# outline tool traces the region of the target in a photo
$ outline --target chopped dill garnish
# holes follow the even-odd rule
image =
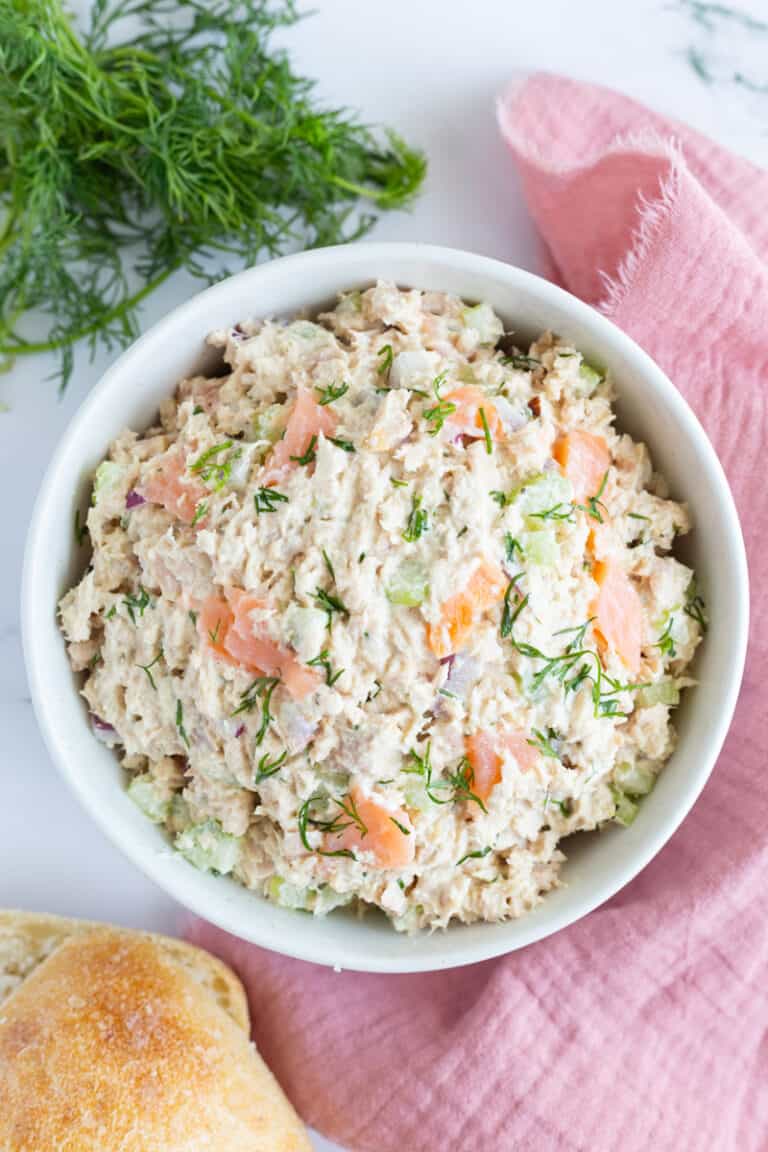
[[[138,596],[130,594],[125,597],[122,602],[125,605],[132,623],[136,623],[135,612],[138,612],[140,617],[142,617],[146,608],[152,604],[149,595],[144,587],[140,583]]]
[[[686,602],[684,608],[684,613],[697,622],[701,628],[703,632],[707,631],[709,622],[706,613],[704,600],[698,593],[696,588],[695,581],[692,580],[688,588]]]
[[[290,459],[302,466],[307,466],[316,460],[316,455],[317,435],[312,435],[305,451],[302,455],[291,456]]]
[[[393,816],[388,817],[392,823],[397,827],[399,831],[405,835],[411,835],[411,830],[407,828]]]
[[[491,846],[486,846],[484,848],[469,852],[460,858],[456,863],[457,867],[469,859],[481,859],[487,856],[492,850]]]
[[[342,601],[336,596],[323,589],[317,589],[313,596],[319,607],[323,609],[327,615],[327,627],[330,629],[332,625],[333,615],[338,614],[348,618],[350,614],[349,611]]]
[[[88,534],[88,529],[86,520],[81,518],[80,508],[75,510],[74,519],[74,534],[75,540],[78,546],[82,546],[85,538]]]
[[[208,503],[205,501],[200,501],[196,506],[194,515],[190,526],[193,527],[207,515],[208,509]]]
[[[320,406],[326,406],[344,396],[349,390],[349,385],[345,383],[340,384],[332,384],[326,387],[316,387],[315,390],[319,394],[320,398],[318,402]]]
[[[327,570],[332,580],[335,582],[335,573],[334,568],[331,562],[326,550],[323,548],[322,553],[323,559]]]
[[[323,649],[318,656],[307,662],[308,666],[313,667],[320,667],[324,669],[326,680],[326,685],[331,688],[339,679],[346,669],[341,668],[334,673],[330,662],[329,653],[327,649]]]
[[[287,752],[285,749],[276,759],[270,759],[269,754],[265,753],[259,760],[253,782],[253,786],[256,786],[264,780],[269,778],[277,773],[287,758]]]
[[[198,616],[198,612],[193,610],[188,610],[188,617],[196,629]]]
[[[504,538],[505,546],[505,556],[507,563],[514,563],[515,553],[517,552],[522,559],[524,553],[523,549],[519,541],[510,534],[512,533],[506,533]]]
[[[545,757],[559,760],[560,758],[558,753],[553,745],[552,741],[559,738],[557,733],[553,728],[548,727],[545,733],[536,728],[532,729],[532,738],[527,738],[527,743],[542,753]]]
[[[105,619],[109,620],[113,619],[116,615],[117,607],[114,603],[109,610],[105,615]]]
[[[493,444],[484,407],[480,406],[479,412],[485,440],[486,452],[489,456],[493,451]]]
[[[220,491],[230,482],[232,465],[242,454],[242,446],[235,447],[233,440],[226,440],[221,443],[213,446],[201,454],[189,467],[190,472],[199,476],[202,481],[216,492]]]
[[[191,746],[184,726],[183,717],[183,706],[181,700],[177,700],[175,723],[180,737],[188,749]]]
[[[532,512],[528,514],[530,518],[537,519],[544,521],[563,521],[572,522],[574,518],[574,505],[566,504],[559,502],[549,509],[537,512]]]
[[[552,634],[555,636],[564,636],[569,635],[573,638],[566,644],[565,653],[570,653],[576,649],[584,647],[586,633],[589,627],[597,617],[591,615],[582,625],[561,629]]]
[[[376,355],[382,360],[377,369],[377,374],[381,376],[390,372],[393,360],[393,349],[391,343],[381,347]]]
[[[244,712],[250,711],[261,702],[262,706],[262,718],[254,741],[257,747],[262,743],[270,724],[274,718],[270,708],[272,696],[280,680],[279,676],[269,677],[263,676],[255,678],[246,690],[241,693],[240,703],[230,715],[234,717]]]
[[[489,494],[494,501],[498,504],[500,508],[504,508],[514,500],[514,494],[507,494],[502,491],[496,490],[491,490]]]
[[[448,775],[447,779],[454,791],[453,800],[467,799],[477,804],[483,812],[487,814],[487,809],[481,798],[473,791],[474,785],[474,771],[468,758],[464,756],[460,760],[453,772]]]
[[[516,620],[528,602],[528,596],[523,597],[517,585],[525,573],[521,572],[511,578],[507,586],[504,596],[500,630],[501,637],[506,638],[511,636]],[[509,602],[514,591],[516,599],[514,605]]]
[[[541,361],[535,358],[521,354],[504,355],[501,360],[502,365],[512,367],[519,370],[534,370],[541,366]]]
[[[412,509],[409,516],[406,528],[402,533],[402,538],[407,542],[414,542],[420,538],[429,528],[429,518],[427,510],[421,507],[422,500],[420,495],[414,495],[412,503]]]
[[[329,850],[320,848],[314,848],[309,842],[307,832],[309,827],[321,831],[327,835],[339,835],[349,828],[356,827],[363,839],[368,833],[368,829],[358,812],[354,799],[350,795],[344,800],[313,793],[301,806],[298,813],[298,831],[303,845],[308,852],[331,857],[345,857],[355,859],[354,853],[348,849]],[[329,804],[335,804],[339,811],[329,819],[327,816],[316,816],[312,814],[312,806],[322,804],[325,810]]]
[[[390,482],[392,486],[397,488],[404,487],[408,487],[408,482],[394,478],[395,477],[390,477]]]
[[[627,517],[637,520],[650,522],[650,517],[632,512],[627,512]]]
[[[288,497],[273,488],[260,487],[254,495],[254,499],[255,509],[257,514],[275,512],[278,503],[288,503]]]
[[[671,633],[673,622],[673,618],[671,614],[665,627],[654,647],[658,648],[663,656],[673,659],[676,657],[676,648],[674,638]]]
[[[162,657],[162,650],[159,650],[152,661],[145,665],[141,664],[137,664],[137,667],[141,668],[145,673],[153,690],[157,691],[157,686],[153,676],[151,670]]]
[[[328,436],[327,438],[329,442],[334,444],[335,446],[348,453],[355,453],[356,449],[354,445],[351,441],[338,437]]]
[[[608,510],[601,500],[607,482],[608,474],[608,469],[603,476],[597,493],[591,497],[589,497],[586,505],[575,503],[572,507],[586,512],[590,518],[594,519],[600,523],[603,523],[603,517],[600,510],[607,512]]]
[[[442,429],[446,419],[456,411],[457,407],[455,403],[441,399],[440,389],[446,378],[446,373],[442,372],[433,380],[432,387],[437,401],[436,405],[423,412],[424,418],[433,425],[428,431],[429,435],[436,436]]]

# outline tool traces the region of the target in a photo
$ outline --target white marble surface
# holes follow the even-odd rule
[[[757,162],[768,164],[768,0],[740,0],[741,17],[722,14],[722,6],[650,0],[539,0],[533,5],[514,0],[390,0],[385,4],[355,0],[314,0],[315,15],[284,35],[300,68],[319,79],[319,92],[331,102],[358,107],[367,119],[389,123],[427,150],[431,166],[425,191],[412,215],[391,215],[378,225],[374,235],[382,239],[411,238],[469,248],[536,269],[536,242],[494,123],[493,98],[513,72],[543,68],[614,86],[662,111],[689,122]],[[24,540],[34,498],[48,457],[71,416],[109,360],[101,355],[93,365],[82,360],[62,401],[46,378],[53,365],[42,358],[25,361],[0,380],[0,400],[9,407],[0,417],[0,453],[5,473],[4,514],[7,534],[0,576],[0,725],[4,736],[0,771],[4,833],[0,839],[0,904],[118,921],[129,925],[173,931],[177,913],[173,903],[120,856],[83,814],[53,770],[38,733],[25,679],[19,630],[18,598]],[[179,276],[148,301],[142,321],[147,325],[191,292],[190,282]],[[333,1146],[317,1138],[316,1148],[329,1152]]]

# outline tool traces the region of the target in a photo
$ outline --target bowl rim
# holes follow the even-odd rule
[[[747,648],[749,625],[749,586],[746,554],[737,510],[719,458],[693,411],[660,367],[631,337],[585,302],[539,276],[501,260],[448,247],[415,242],[357,242],[296,253],[249,267],[193,295],[159,318],[109,366],[78,407],[61,436],[46,469],[34,505],[25,545],[21,589],[21,610],[23,653],[35,712],[48,752],[60,773],[99,829],[150,879],[185,908],[243,939],[290,957],[346,970],[394,973],[430,971],[457,967],[504,955],[556,933],[585,916],[614,895],[642,871],[676,831],[700,795],[717,760],[731,722],[741,684]],[[300,932],[290,946],[276,948],[265,919],[260,931],[237,923],[225,900],[215,904],[196,882],[181,871],[160,877],[154,858],[134,838],[128,823],[115,814],[102,811],[57,734],[53,702],[56,694],[47,692],[46,654],[57,619],[40,612],[35,593],[35,569],[45,561],[46,524],[64,498],[56,478],[71,444],[76,441],[105,396],[122,381],[139,349],[199,307],[201,300],[232,292],[232,283],[252,286],[268,279],[276,267],[293,269],[298,280],[315,265],[339,266],[339,289],[357,273],[361,278],[375,280],[377,260],[389,262],[423,260],[489,280],[502,281],[523,293],[546,297],[590,329],[596,341],[616,344],[665,397],[685,435],[691,438],[726,510],[730,537],[724,550],[730,557],[735,579],[736,617],[731,660],[724,672],[720,709],[707,756],[690,780],[683,801],[652,826],[635,855],[580,902],[553,913],[547,922],[527,925],[525,916],[515,922],[518,934],[512,943],[489,931],[486,943],[457,945],[450,957],[380,958],[369,956],[365,947],[350,951],[347,942],[342,956],[313,938],[311,930]]]

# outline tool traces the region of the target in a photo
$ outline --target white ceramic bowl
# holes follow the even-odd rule
[[[673,834],[703,788],[728,730],[742,675],[748,628],[748,575],[739,521],[722,468],[701,426],[666,376],[633,341],[587,305],[547,282],[515,267],[465,252],[412,244],[360,244],[306,252],[248,270],[200,293],[162,319],[112,366],[76,414],[51,462],[36,505],[28,539],[23,580],[23,631],[28,674],[37,715],[52,757],[94,820],[147,875],[185,906],[231,932],[263,946],[307,960],[352,969],[398,972],[447,968],[503,954],[551,934],[590,912],[635,876]],[[179,378],[199,371],[206,361],[205,333],[248,317],[288,315],[330,304],[338,291],[366,285],[378,277],[487,301],[522,338],[550,328],[573,341],[589,358],[611,369],[618,389],[618,425],[649,444],[656,466],[666,475],[675,498],[689,501],[695,531],[684,543],[684,559],[695,566],[712,622],[694,667],[700,684],[687,694],[677,715],[678,747],[632,827],[576,838],[563,873],[565,884],[524,919],[497,925],[452,926],[447,932],[409,937],[396,933],[381,916],[355,919],[338,913],[321,919],[279,908],[228,879],[202,874],[170,850],[162,830],[148,822],[127,796],[116,756],[93,738],[56,620],[56,601],[79,575],[71,528],[75,506],[86,507],[92,473],[119,429],[147,427]]]

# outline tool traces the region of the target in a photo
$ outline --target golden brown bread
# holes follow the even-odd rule
[[[248,1039],[245,997],[235,975],[208,954],[178,941],[102,926],[15,913],[0,913],[0,970],[15,983],[0,1006],[0,1151],[10,1152],[180,1152],[309,1152],[310,1146],[302,1125]]]

